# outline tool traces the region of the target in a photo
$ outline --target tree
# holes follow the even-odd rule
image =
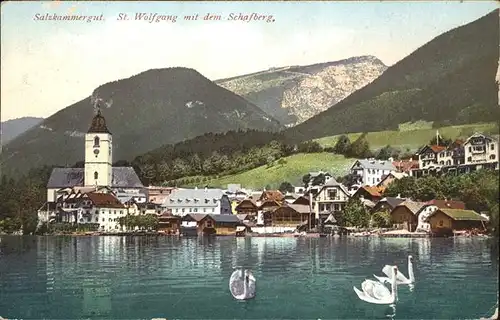
[[[321,173],[320,173],[312,179],[312,183],[310,183],[314,186],[322,185],[324,184],[326,179],[325,174]]]
[[[282,182],[279,187],[278,190],[284,194],[288,192],[292,193],[294,190],[294,188],[292,184],[286,181],[284,182]]]
[[[372,156],[372,153],[371,153],[369,144],[365,137],[366,135],[367,134],[362,134],[359,138],[352,143],[349,149],[346,154],[348,157],[361,158],[368,158]]]
[[[366,210],[362,202],[357,198],[350,198],[347,203],[344,210],[343,221],[346,226],[357,227],[369,227],[370,218],[369,214]]]
[[[311,175],[308,173],[309,174],[305,174],[302,178],[302,182],[304,187],[308,187],[308,185],[311,179]]]
[[[341,135],[338,139],[334,147],[334,151],[336,154],[340,154],[345,155],[349,151],[351,144],[350,140],[347,135]]]
[[[386,145],[386,146],[380,149],[377,153],[375,157],[377,159],[382,160],[386,160],[390,158],[397,159],[398,159],[400,152],[400,150],[392,147],[390,145]]]
[[[349,188],[353,186],[353,185],[357,185],[361,183],[362,179],[362,177],[361,176],[354,173],[350,173],[346,175],[337,179],[337,181],[343,184]]]
[[[387,211],[382,211],[378,212],[375,212],[372,216],[372,220],[374,228],[375,227],[383,228],[387,228],[391,226],[391,216],[389,212]]]

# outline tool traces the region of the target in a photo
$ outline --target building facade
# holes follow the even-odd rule
[[[364,159],[359,159],[361,160],[356,160],[350,169],[350,173],[359,177],[361,185],[375,186],[382,180],[383,176],[387,175],[392,172],[396,171],[396,167],[393,165],[392,161],[386,160]]]
[[[162,208],[173,215],[184,216],[188,214],[232,214],[231,203],[226,193],[221,189],[211,189],[207,188],[201,189],[194,188],[196,189],[177,189],[167,197],[162,205]]]

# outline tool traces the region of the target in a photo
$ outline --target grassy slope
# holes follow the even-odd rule
[[[301,183],[302,176],[311,171],[316,171],[323,170],[332,173],[334,177],[345,174],[354,160],[329,153],[315,153],[313,154],[298,154],[283,158],[288,162],[283,165],[276,164],[272,167],[268,168],[263,166],[238,174],[225,176],[205,182],[197,183],[200,185],[208,185],[211,187],[225,187],[231,183],[238,183],[247,188],[262,188],[268,185],[276,189],[282,181],[288,181],[293,184],[297,184]],[[187,187],[193,187],[198,185],[195,183],[184,186]]]
[[[434,137],[436,133],[436,129],[429,128],[430,125],[420,125],[421,129],[411,130],[400,130],[408,126],[405,124],[400,126],[399,130],[391,131],[369,132],[366,137],[372,149],[378,149],[388,144],[394,147],[400,148],[403,152],[408,148],[412,151],[425,144]],[[495,130],[495,123],[480,123],[478,124],[471,124],[445,127],[438,129],[441,136],[448,138],[465,138],[476,132],[481,132],[487,134],[498,134]],[[332,147],[336,144],[337,140],[340,135],[337,135],[314,140],[324,147]],[[351,142],[359,137],[362,133],[347,134]]]

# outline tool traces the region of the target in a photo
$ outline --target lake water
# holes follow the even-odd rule
[[[391,315],[395,319],[470,319],[492,314],[491,308],[497,303],[498,277],[498,253],[491,249],[492,240],[464,238],[434,239],[324,238],[315,239],[295,238],[232,238],[116,237],[27,237],[5,236],[0,238],[0,315],[5,318],[94,319],[150,319],[156,317],[171,319],[384,319]],[[386,264],[397,264],[402,272],[407,275],[407,254],[413,255],[416,284],[412,291],[406,286],[398,286],[399,300],[394,311],[388,306],[372,305],[358,299],[352,288],[374,274],[382,275],[381,269]],[[257,280],[257,297],[247,301],[235,301],[228,290],[228,279],[237,264],[251,267]]]

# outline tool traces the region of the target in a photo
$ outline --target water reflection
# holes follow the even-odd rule
[[[498,251],[490,248],[491,243],[480,239],[413,239],[353,238],[244,238],[113,237],[3,237],[0,243],[0,309],[10,318],[151,318],[155,317],[178,318],[257,318],[396,318],[396,309],[371,305],[360,301],[352,291],[352,286],[375,274],[380,274],[384,264],[397,264],[407,276],[407,258],[410,253],[414,258],[415,286],[400,286],[397,319],[475,317],[474,310],[481,310],[480,315],[496,302],[496,286],[492,280],[497,279]],[[255,301],[241,304],[234,302],[226,287],[234,266],[244,266],[252,269],[259,283],[259,293]],[[459,307],[467,311],[460,312]]]

